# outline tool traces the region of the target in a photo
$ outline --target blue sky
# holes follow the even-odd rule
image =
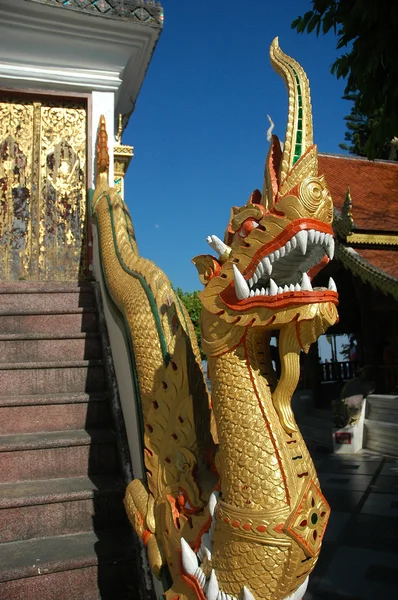
[[[212,253],[205,240],[208,235],[215,234],[222,238],[229,219],[231,205],[244,205],[254,188],[262,189],[264,161],[268,148],[266,137],[268,123],[266,115],[270,114],[275,124],[275,132],[283,141],[287,115],[287,95],[283,81],[270,67],[269,46],[276,35],[283,51],[292,56],[304,67],[310,80],[314,120],[314,138],[321,152],[342,153],[337,145],[344,140],[345,124],[343,117],[350,112],[350,103],[341,99],[345,83],[330,75],[330,67],[337,56],[335,36],[300,35],[291,29],[291,21],[311,8],[309,0],[284,0],[274,4],[265,0],[201,0],[163,0],[165,24],[134,111],[122,141],[135,147],[135,155],[126,178],[125,198],[130,210],[141,255],[152,260],[163,269],[175,286],[189,292],[202,287],[190,259],[197,254]]]

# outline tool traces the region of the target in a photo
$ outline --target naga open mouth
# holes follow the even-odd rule
[[[332,234],[313,229],[301,229],[284,244],[277,249],[257,259],[256,265],[253,272],[253,263],[248,267],[246,277],[239,270],[236,265],[233,264],[235,293],[238,300],[244,300],[258,296],[271,297],[286,293],[309,292],[324,290],[324,288],[313,289],[308,272],[326,256],[331,260],[334,254],[334,240]],[[329,279],[329,291],[338,292],[333,279]],[[246,279],[247,275],[252,273],[251,277]]]

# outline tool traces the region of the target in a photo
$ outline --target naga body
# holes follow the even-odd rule
[[[109,291],[126,320],[131,342],[142,421],[146,481],[134,480],[127,488],[125,502],[129,518],[148,549],[148,557],[155,575],[168,582],[167,600],[194,598],[213,600],[280,600],[303,597],[308,576],[318,557],[330,510],[319,488],[315,468],[295,422],[290,402],[300,376],[300,355],[337,320],[337,293],[333,280],[327,289],[312,287],[312,278],[333,256],[332,201],[324,178],[318,174],[317,149],[313,144],[311,108],[308,81],[300,65],[283,53],[275,39],[271,47],[271,62],[286,82],[289,95],[289,113],[284,145],[273,135],[267,158],[263,190],[254,190],[245,206],[233,208],[223,241],[213,234],[207,241],[217,253],[194,258],[204,288],[200,295],[203,307],[201,321],[203,351],[207,354],[212,388],[211,403],[204,383],[199,351],[188,315],[164,274],[152,263],[139,256],[129,215],[121,198],[101,180],[101,169],[92,209],[99,225],[102,260]],[[271,340],[276,338],[281,370],[277,378],[271,352]]]

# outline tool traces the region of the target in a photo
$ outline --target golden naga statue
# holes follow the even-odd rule
[[[203,350],[207,353],[212,392],[210,404],[201,369],[200,356],[190,320],[165,275],[151,262],[139,256],[128,211],[119,195],[106,184],[106,133],[102,122],[99,139],[99,179],[92,206],[100,231],[100,250],[109,292],[126,319],[133,351],[138,395],[142,415],[146,481],[133,480],[126,490],[125,505],[132,524],[146,546],[152,571],[170,587],[163,596],[168,600],[281,600],[302,598],[318,556],[331,508],[321,493],[315,469],[292,413],[290,402],[300,376],[300,351],[306,351],[337,319],[337,290],[331,279],[328,289],[311,287],[312,277],[333,258],[332,201],[323,176],[318,176],[317,149],[313,142],[309,81],[300,65],[281,51],[276,38],[271,45],[271,63],[287,84],[289,99],[288,121],[284,146],[274,135],[267,158],[263,191],[254,191],[246,205],[233,209],[223,242],[213,234],[207,240],[218,256],[198,256],[193,261],[205,286],[201,293]],[[271,362],[270,341],[277,334],[281,373],[278,381]]]

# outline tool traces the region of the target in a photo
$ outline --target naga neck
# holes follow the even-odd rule
[[[261,331],[249,330],[238,347],[220,356],[208,358],[212,382],[212,400],[220,446],[218,462],[221,479],[222,500],[233,506],[253,510],[276,510],[294,503],[304,478],[309,476],[316,481],[316,475],[309,454],[298,430],[290,406],[291,396],[297,384],[299,373],[299,346],[293,343],[289,332],[281,332],[280,341],[282,348],[282,367],[280,379],[277,383],[272,367],[270,354],[269,335]]]

